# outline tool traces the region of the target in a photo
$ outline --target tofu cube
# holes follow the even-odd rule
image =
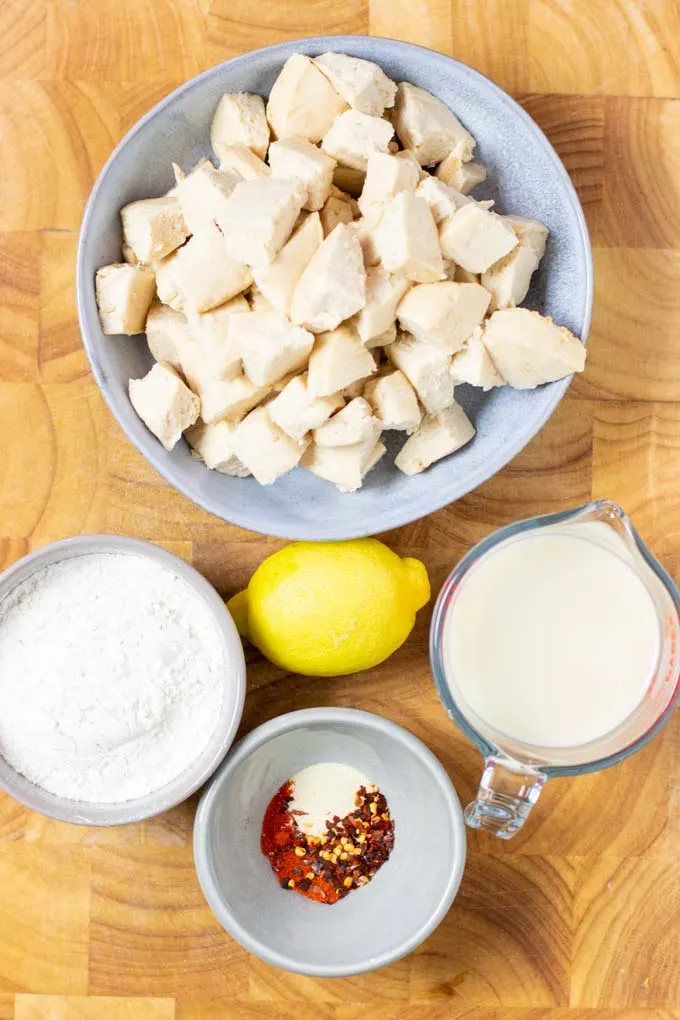
[[[483,208],[477,203],[471,202],[443,221],[439,228],[439,237],[443,254],[464,268],[474,273],[482,273],[517,246],[518,240],[512,228],[498,215]]]
[[[183,169],[177,163],[173,162],[171,164],[175,181],[175,187],[171,189],[167,194],[176,198],[176,187],[181,181],[185,179],[187,175]],[[207,166],[215,168],[209,159],[202,159],[192,168],[192,172]]]
[[[233,379],[214,381],[202,387],[199,394],[201,399],[201,417],[206,424],[213,424],[222,420],[236,422],[265,399],[270,392],[270,387],[257,387],[242,375]]]
[[[391,363],[401,370],[417,393],[419,399],[428,413],[433,414],[452,404],[454,397],[454,383],[450,373],[450,357],[439,347],[421,342],[403,333],[395,343],[384,349]]]
[[[370,351],[363,346],[355,331],[345,325],[318,336],[309,359],[308,376],[309,392],[316,396],[327,396],[337,393],[357,381],[372,376],[376,371],[375,362]]]
[[[253,278],[262,295],[271,307],[283,315],[290,315],[294,291],[304,271],[323,241],[323,233],[319,213],[313,213],[306,218],[271,262],[253,267]]]
[[[373,232],[373,239],[383,267],[390,273],[400,273],[410,280],[421,283],[433,282],[443,277],[443,264],[437,229],[429,207],[425,200],[409,192],[401,192],[388,202],[377,226]]]
[[[418,184],[415,194],[419,197],[424,198],[430,208],[434,221],[438,224],[464,206],[472,201],[461,193],[449,187],[435,177],[429,175]]]
[[[306,364],[314,343],[314,336],[305,329],[292,325],[288,319],[274,311],[257,311],[234,317],[230,325],[231,337],[240,354],[245,375],[255,386],[269,386],[289,373],[303,368]]]
[[[230,171],[237,174],[240,179],[247,180],[260,179],[270,176],[271,171],[269,166],[257,155],[251,150],[242,145],[224,145],[218,144],[215,151],[219,161],[221,171]]]
[[[432,175],[422,166],[420,164],[413,153],[410,149],[402,149],[393,153],[397,159],[404,160],[415,166],[418,173],[418,183]],[[390,121],[394,124],[394,111],[390,111]]]
[[[244,294],[239,294],[226,302],[204,313],[190,313],[189,320],[192,333],[199,341],[204,335],[207,342],[213,339],[220,342],[228,330],[228,325],[230,317],[237,314],[242,314],[251,310]]]
[[[459,146],[442,160],[435,172],[435,176],[445,184],[456,190],[464,195],[468,195],[476,186],[486,180],[487,176],[486,168],[479,162],[464,161],[461,154],[461,147]]]
[[[188,231],[192,234],[197,233],[217,220],[226,209],[228,198],[241,178],[231,170],[217,170],[206,160],[177,183],[175,190]]]
[[[180,372],[189,388],[199,396],[203,388],[210,385],[212,379],[200,350],[193,336],[189,333],[176,336],[176,346],[180,367]]]
[[[475,436],[475,429],[460,405],[453,404],[439,413],[426,415],[415,433],[408,439],[395,459],[395,464],[404,474],[413,475],[421,472],[433,463],[456,451],[468,443]]]
[[[299,372],[295,371],[284,376],[271,385],[271,392],[274,396],[281,393],[292,379],[299,377]]]
[[[199,230],[178,252],[168,269],[172,282],[181,296],[184,307],[191,312],[197,313],[209,311],[245,290],[252,282],[252,276],[248,267],[229,254],[223,234],[214,223]]]
[[[378,463],[387,452],[385,445],[379,440],[378,440],[367,458],[364,458],[363,467],[362,482],[366,476]],[[340,491],[344,491],[342,488]]]
[[[314,62],[329,80],[337,93],[354,109],[371,116],[380,117],[386,108],[394,105],[397,88],[395,84],[389,79],[378,65],[370,61],[335,52],[328,52],[315,58]]]
[[[285,63],[270,92],[266,111],[269,124],[275,137],[279,139],[294,137],[305,139],[316,144],[326,135],[337,116],[347,109],[347,104],[331,85],[328,79],[308,56],[296,52]]]
[[[134,252],[127,242],[123,241],[122,248],[122,255],[124,262],[133,265],[138,265],[140,264]]]
[[[302,466],[318,477],[334,483],[341,493],[350,493],[356,491],[361,487],[364,478],[386,452],[386,448],[379,440],[370,439],[353,445],[331,447],[324,447],[311,444],[301,461]]]
[[[307,445],[307,441],[297,442],[289,436],[272,421],[266,408],[256,408],[247,415],[234,431],[232,439],[235,453],[239,459],[251,472],[261,485],[268,485],[292,469],[299,463]]]
[[[394,133],[392,125],[384,119],[367,115],[356,110],[347,110],[338,117],[324,137],[321,148],[341,165],[366,172],[370,155],[376,152],[389,153],[389,145]]]
[[[401,158],[397,155],[383,152],[372,152],[368,158],[365,182],[359,201],[359,207],[363,214],[374,204],[388,201],[401,191],[415,192],[419,181],[419,166],[415,160]]]
[[[249,307],[242,294],[218,307],[202,314],[189,314],[188,324],[195,346],[195,364],[200,363],[201,367],[196,371],[196,375],[207,384],[211,381],[232,379],[241,374],[242,370],[240,351],[231,334],[230,325],[234,316],[249,312]]]
[[[318,428],[336,411],[344,406],[344,399],[338,394],[316,398],[309,391],[307,385],[307,376],[304,374],[290,379],[277,397],[268,404],[267,409],[272,421],[293,439],[299,442],[305,438],[310,431]]]
[[[212,122],[210,135],[213,148],[218,155],[218,147],[222,146],[241,145],[251,150],[260,158],[264,158],[268,148],[270,135],[266,117],[264,101],[261,96],[247,93],[228,93],[223,95],[219,102]]]
[[[103,332],[108,335],[132,335],[144,332],[147,314],[154,296],[156,284],[154,273],[149,268],[125,263],[114,263],[97,270],[95,277],[96,300]]]
[[[466,339],[482,321],[489,306],[490,294],[480,285],[443,281],[437,283],[415,285],[400,302],[397,313],[401,327],[415,336],[418,341],[439,347],[449,356],[460,350]]]
[[[410,281],[403,277],[389,274],[380,265],[366,270],[366,303],[356,317],[356,328],[361,341],[365,344],[389,330],[395,323],[397,307],[411,285]]]
[[[365,171],[359,170],[349,167],[338,165],[334,171],[333,184],[340,190],[356,199],[360,197],[365,181]]]
[[[302,325],[315,333],[322,333],[333,329],[362,308],[365,302],[365,274],[362,249],[358,238],[352,226],[340,223],[315,251],[297,283],[291,303],[291,319],[297,325]]]
[[[146,321],[146,333],[148,347],[155,361],[170,364],[176,371],[181,371],[181,364],[179,356],[178,344],[184,339],[192,337],[186,317],[181,313],[154,300],[149,310]]]
[[[368,381],[364,388],[364,398],[371,406],[383,429],[405,431],[410,434],[417,428],[421,421],[422,415],[416,394],[406,377],[399,369]]]
[[[175,282],[172,275],[172,268],[180,249],[179,249],[153,265],[156,278],[156,289],[159,301],[175,310],[182,312],[184,308],[184,299]]]
[[[384,205],[376,204],[360,219],[353,222],[350,226],[355,233],[360,244],[365,268],[380,264],[380,257],[376,243],[375,232],[384,212]]]
[[[422,166],[429,166],[440,162],[455,148],[459,145],[464,160],[471,159],[475,146],[475,140],[446,105],[426,90],[403,81],[398,86],[395,107],[395,128],[403,147],[410,150]]]
[[[209,426],[199,422],[186,430],[185,437],[191,448],[205,463],[208,468],[224,474],[239,477],[246,477],[250,475],[250,471],[245,467],[235,454],[233,450],[233,433],[236,426],[226,421],[221,421]]]
[[[271,303],[257,285],[253,284],[246,293],[250,311],[274,311],[273,307]]]
[[[163,363],[156,363],[144,378],[129,380],[129,396],[134,409],[150,431],[157,437],[167,451],[172,450],[184,431],[197,420],[200,410],[200,401],[190,390],[171,366]]]
[[[175,186],[185,179],[187,175],[183,168],[173,161],[171,164],[175,181]],[[211,160],[203,159],[198,162],[193,168],[194,170],[207,164],[212,166]],[[172,194],[175,191],[172,188],[168,194]]]
[[[455,276],[456,266],[454,262],[448,259],[444,258],[443,260],[444,266],[444,276],[446,280],[451,281],[455,281]],[[479,282],[479,278],[477,277],[475,282]]]
[[[536,220],[513,215],[505,215],[502,220],[511,226],[517,237],[520,245],[529,249],[536,255],[539,261],[544,255],[549,232],[548,227],[541,222]]]
[[[307,196],[306,186],[300,181],[270,177],[240,182],[233,190],[227,204],[227,208],[217,221],[224,233],[229,251],[233,258],[252,266],[270,262],[283,246],[290,236]]]
[[[165,196],[160,198],[137,201],[125,205],[121,210],[121,216],[124,243],[130,248],[139,262],[147,264],[164,257],[182,245],[188,236],[188,230],[184,220],[179,202],[175,197]]]
[[[464,346],[453,358],[450,371],[455,385],[465,383],[488,391],[493,388],[504,385],[505,381],[496,368],[482,340],[482,329],[478,326],[467,340]]]
[[[352,209],[349,203],[343,199],[331,195],[325,203],[320,212],[320,219],[324,238],[326,237],[334,230],[337,225],[342,223],[349,224],[353,222],[354,218]]]
[[[453,281],[460,283],[470,283],[481,284],[481,274],[476,273],[472,273],[460,266],[450,263],[454,266]]]
[[[542,384],[555,381],[575,372],[584,371],[586,351],[580,340],[565,327],[558,326],[548,317],[543,317],[537,312],[522,308],[511,308],[494,312],[487,323],[482,336],[483,342],[500,374],[513,388],[530,389]]]
[[[397,333],[396,323],[393,323],[388,329],[369,340],[364,344],[371,352],[375,354],[378,348],[382,348],[393,343],[396,339]]]
[[[331,192],[334,169],[337,165],[335,160],[313,144],[303,139],[283,139],[271,144],[269,151],[269,162],[273,178],[296,178],[302,181],[307,191],[307,196],[303,208],[312,211],[317,211],[323,207]]]
[[[513,307],[522,303],[528,292],[532,276],[538,265],[539,259],[534,251],[518,244],[509,254],[491,266],[481,277],[482,286],[491,294],[490,311]]]
[[[372,446],[377,441],[382,427],[367,400],[359,396],[352,400],[323,424],[316,428],[314,435],[314,442],[321,447],[334,447],[352,445],[370,440]]]
[[[344,387],[340,392],[342,397],[347,401],[351,401],[359,397],[363,396],[363,391],[366,384],[367,378],[363,377],[362,379],[356,380],[348,386]]]
[[[331,184],[330,197],[334,197],[349,204],[353,216],[359,217],[360,212],[357,200],[350,194],[342,190],[334,183]]]

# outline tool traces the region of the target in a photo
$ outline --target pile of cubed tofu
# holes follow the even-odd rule
[[[531,388],[583,369],[586,351],[578,338],[539,313],[520,307],[546,246],[548,228],[535,220],[495,212],[491,201],[476,201],[469,192],[487,176],[484,167],[473,159],[475,140],[446,105],[421,87],[391,81],[376,64],[335,52],[312,58],[297,52],[286,61],[268,97],[242,93],[222,95],[211,126],[211,144],[220,166],[205,160],[186,173],[175,165],[175,186],[164,196],[132,202],[121,209],[124,261],[97,270],[96,292],[103,332],[112,335],[145,333],[155,365],[144,378],[129,380],[130,400],[140,417],[168,451],[184,436],[208,468],[268,485],[299,465],[345,492],[354,492],[385,453],[382,431],[397,430],[407,437],[394,463],[410,476],[468,444],[476,431],[454,396],[455,386]]]

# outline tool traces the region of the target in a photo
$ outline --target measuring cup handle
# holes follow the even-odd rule
[[[485,759],[485,767],[476,798],[465,810],[465,821],[469,827],[486,829],[501,839],[510,839],[519,831],[536,801],[546,780],[546,776],[541,773],[494,756]]]

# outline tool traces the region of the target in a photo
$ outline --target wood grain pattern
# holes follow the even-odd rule
[[[680,63],[677,46],[673,45],[680,32],[680,10],[675,0],[595,0],[591,4],[568,0],[537,0],[531,3],[528,30],[532,89],[555,92],[604,94],[622,96],[676,96],[680,87]]]
[[[0,569],[50,540],[89,530],[138,535],[168,547],[201,570],[225,597],[243,586],[258,563],[283,543],[247,533],[212,517],[168,487],[127,442],[99,396],[81,347],[74,300],[74,265],[78,226],[90,187],[114,144],[142,114],[188,77],[248,49],[308,34],[373,32],[429,46],[470,63],[511,91],[544,129],[567,166],[584,206],[595,246],[596,301],[588,367],[539,436],[499,475],[454,505],[384,536],[395,550],[424,559],[436,590],[456,560],[494,527],[605,495],[622,502],[656,554],[680,578],[680,312],[680,6],[673,0],[192,0],[5,0],[0,5],[0,505]],[[604,773],[549,783],[531,822],[510,845],[470,832],[467,870],[456,904],[438,931],[411,957],[373,975],[330,982],[285,974],[250,957],[222,931],[201,896],[193,868],[191,838],[196,798],[155,820],[114,829],[78,828],[40,817],[0,794],[0,1020],[359,1020],[669,1020],[680,1019],[680,716],[639,755]],[[375,710],[406,726],[435,749],[464,801],[473,795],[479,777],[480,757],[444,715],[432,683],[427,658],[428,612],[423,612],[410,639],[389,662],[359,676],[314,681],[286,674],[248,649],[248,698],[241,732],[288,709],[337,704]]]
[[[0,378],[5,381],[36,378],[39,340],[39,262],[40,238],[32,233],[0,233]]]
[[[174,999],[94,997],[58,996],[34,996],[18,995],[16,1001],[15,1020],[175,1020],[176,1012]]]
[[[503,88],[514,93],[528,92],[532,89],[531,64],[529,57],[529,29],[532,0],[513,0],[512,4],[501,0],[477,3],[472,0],[454,0],[451,4],[452,44],[452,55],[477,69],[495,81]]]
[[[677,250],[611,247],[594,249],[594,258],[597,296],[592,327],[593,347],[587,375],[579,381],[578,391],[606,399],[676,401],[680,400],[680,309],[675,298],[680,286],[680,255]]]
[[[69,232],[44,231],[40,236],[39,283],[39,377],[45,382],[70,382],[89,379],[89,369],[78,326],[75,299],[75,283],[73,269],[76,257],[76,234]]]
[[[453,47],[452,30],[452,5],[446,0],[370,0],[370,22],[372,34],[396,38],[433,48],[445,53],[450,53]]]

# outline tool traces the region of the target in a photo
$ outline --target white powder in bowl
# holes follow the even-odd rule
[[[288,809],[295,814],[298,827],[307,835],[319,836],[326,834],[326,824],[336,816],[342,819],[353,812],[356,806],[356,798],[361,786],[370,791],[377,789],[367,777],[354,767],[340,763],[326,762],[307,766],[291,778],[293,798]]]
[[[205,601],[169,567],[134,554],[96,553],[73,557],[42,569],[16,588],[0,605],[0,754],[30,781],[63,798],[110,804],[135,799],[154,792],[181,774],[204,751],[216,726],[223,699],[225,660],[218,628]]]

